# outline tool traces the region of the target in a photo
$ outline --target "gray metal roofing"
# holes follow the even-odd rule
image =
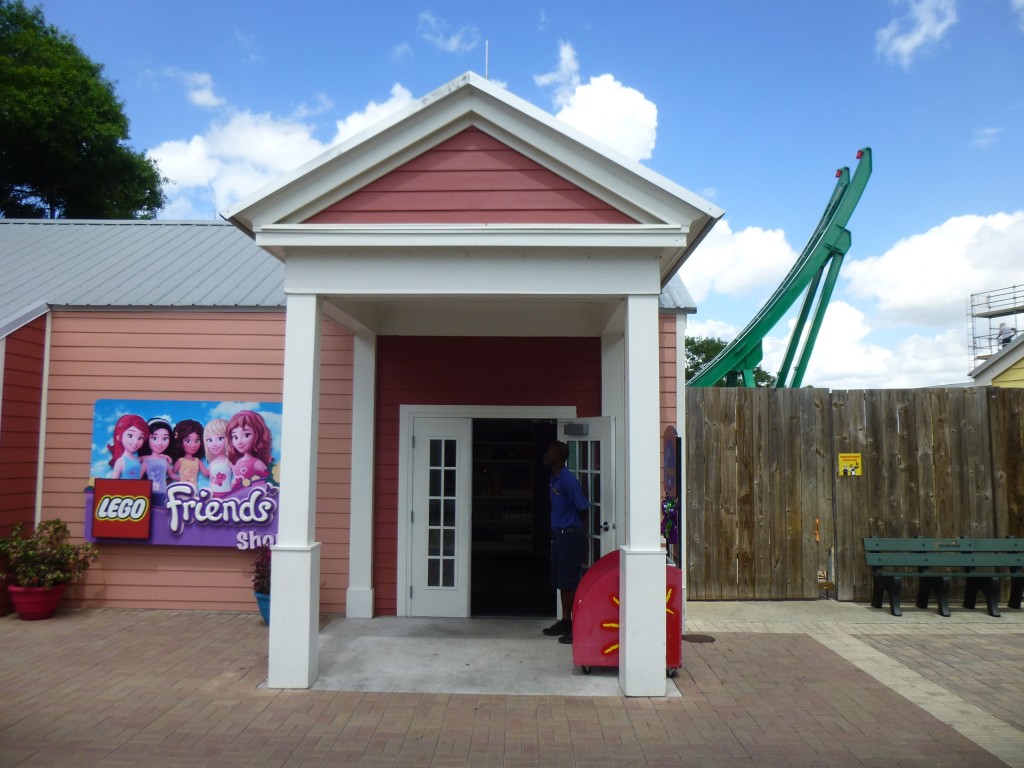
[[[283,264],[259,247],[235,226],[221,221],[47,220],[0,220],[0,338],[51,308],[171,308],[282,308],[285,304]],[[690,313],[697,311],[692,298],[677,275],[668,283],[658,302],[663,310]]]
[[[162,221],[0,220],[0,336],[11,331],[11,326],[38,307],[111,307],[278,308],[284,306],[284,266],[233,225],[218,221]]]
[[[685,314],[694,314],[697,310],[696,304],[681,278],[677,274],[670,279],[663,289],[659,297],[659,309]]]

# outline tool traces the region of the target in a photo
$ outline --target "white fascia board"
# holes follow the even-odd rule
[[[610,251],[574,256],[561,251],[525,254],[511,258],[452,251],[427,253],[412,250],[385,254],[351,254],[330,258],[312,257],[306,254],[295,254],[289,259],[284,288],[286,294],[315,294],[353,298],[384,298],[411,297],[441,299],[503,297],[522,299],[556,297],[602,298],[642,294],[659,296],[660,286],[657,253],[627,255]]]
[[[256,212],[266,215],[267,211],[261,210],[267,199],[302,180],[304,186],[308,178],[319,173],[336,158],[367,142],[409,118],[452,91],[452,86],[463,78],[459,78],[420,99],[415,100],[405,107],[386,116],[355,135],[329,149],[288,173],[287,173],[221,212],[222,217],[237,224],[247,225],[250,231]]]
[[[717,219],[724,215],[723,210],[636,162],[599,143],[549,114],[525,102],[517,106],[490,101],[479,94],[474,98],[474,111],[489,124],[478,126],[509,146],[640,221],[688,222],[702,215]],[[510,109],[530,115],[536,122],[524,121]],[[515,128],[505,128],[511,123]]]
[[[718,220],[724,211],[638,163],[602,145],[540,109],[480,77],[469,72],[314,159],[221,214],[251,234],[263,222],[300,221],[473,124],[640,221],[658,220],[681,223],[703,216]],[[337,159],[345,153],[344,163]]]
[[[523,224],[471,225],[447,224],[369,225],[307,224],[301,225],[275,224],[262,227],[255,232],[256,244],[268,249],[280,248],[290,254],[301,249],[318,249],[328,255],[351,249],[386,249],[391,250],[448,248],[491,249],[551,249],[679,250],[686,247],[688,228],[677,224],[535,225]]]

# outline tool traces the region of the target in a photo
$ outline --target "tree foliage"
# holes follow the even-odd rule
[[[103,76],[103,66],[90,60],[69,35],[46,23],[41,8],[28,8],[22,0],[0,0],[0,215],[7,217],[48,218],[153,218],[165,202],[160,173],[154,161],[128,147],[129,123],[111,82]]]
[[[717,356],[727,344],[723,339],[712,337],[693,337],[687,336],[685,340],[685,373],[687,381],[691,380],[703,367]],[[755,385],[761,387],[775,387],[776,377],[770,374],[759,365],[754,370],[754,377]],[[725,377],[720,381],[713,386],[725,386]]]

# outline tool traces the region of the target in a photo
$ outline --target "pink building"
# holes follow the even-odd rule
[[[317,677],[319,612],[371,616],[555,615],[556,597],[547,585],[546,487],[536,458],[556,435],[573,447],[573,464],[591,494],[591,558],[619,549],[623,601],[620,682],[626,695],[664,694],[664,594],[644,587],[663,579],[664,555],[660,538],[660,436],[665,426],[682,421],[682,381],[675,374],[691,301],[673,275],[723,212],[640,165],[624,160],[486,80],[468,73],[224,213],[230,223],[116,222],[0,222],[0,264],[11,279],[0,292],[3,374],[0,413],[0,469],[7,492],[0,499],[0,534],[18,522],[60,516],[83,536],[96,403],[113,399],[282,403],[274,592],[270,633],[270,686],[307,688]],[[70,594],[80,605],[252,610],[248,553],[225,547],[177,547],[101,541],[101,560]]]

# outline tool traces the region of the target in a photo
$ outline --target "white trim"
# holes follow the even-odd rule
[[[482,121],[481,130],[527,137],[527,142],[550,157],[546,164],[577,170],[589,178],[600,176],[608,192],[649,210],[662,207],[662,218],[678,218],[688,208],[685,218],[720,218],[725,212],[704,199],[573,128],[557,118],[470,71],[371,126],[367,130],[330,149],[220,214],[251,232],[256,219],[280,221],[316,202],[320,202],[351,178],[360,176],[362,185],[377,178],[376,167],[413,146],[421,151],[423,142],[435,144],[447,137],[446,130],[457,130]]]
[[[564,252],[535,252],[509,254],[506,258],[455,251],[429,254],[425,248],[396,254],[339,253],[333,258],[321,258],[305,251],[290,256],[285,281],[286,294],[318,293],[324,295],[383,298],[399,296],[418,299],[452,297],[475,300],[506,297],[519,299],[550,300],[554,297],[579,298],[621,298],[628,294],[651,294],[656,300],[660,292],[657,253],[647,252],[647,258],[629,257],[621,251],[585,253],[572,257]]]
[[[412,442],[413,420],[417,418],[460,418],[549,419],[554,420],[576,418],[576,406],[427,405],[401,404],[399,418],[399,443],[397,533],[396,615],[403,618],[409,615],[408,591],[411,582],[409,549],[410,539],[408,528],[409,514],[412,504]]]
[[[289,458],[281,464],[281,490],[278,514],[277,544],[272,547],[274,562],[274,598],[271,602],[268,661],[268,686],[272,688],[309,688],[317,678],[319,661],[320,544],[315,542],[316,499],[322,318],[320,296],[288,296],[285,323],[284,374],[282,405],[281,455]]]
[[[993,385],[994,380],[1024,358],[1024,334],[1021,334],[1009,344],[1003,347],[999,351],[968,374],[973,380],[975,386],[986,386]]]
[[[42,521],[43,491],[44,485],[46,438],[47,433],[46,424],[48,416],[48,400],[52,342],[52,312],[47,311],[44,339],[43,363],[40,410],[39,443],[37,457],[36,482],[34,517],[36,526]]]
[[[567,247],[612,249],[627,247],[666,248],[680,250],[686,246],[688,224],[565,224],[480,225],[472,224],[383,224],[377,225],[355,224],[264,224],[255,230],[256,244],[267,249],[279,247],[296,248],[384,248],[391,249],[448,247],[465,248],[537,248],[546,247],[562,249]]]
[[[346,616],[354,618],[370,618],[374,615],[373,554],[375,429],[376,335],[357,331],[353,336],[353,378],[351,440],[351,472],[349,530],[350,535],[349,554],[349,585],[346,592]]]
[[[687,559],[686,501],[687,497],[686,472],[686,446],[685,375],[686,364],[685,347],[687,320],[686,314],[676,313],[676,388],[677,432],[682,439],[679,455],[680,471],[677,483],[679,510],[680,544],[679,563],[681,574],[682,620],[682,629],[685,633],[686,621],[687,570],[685,566]]]

